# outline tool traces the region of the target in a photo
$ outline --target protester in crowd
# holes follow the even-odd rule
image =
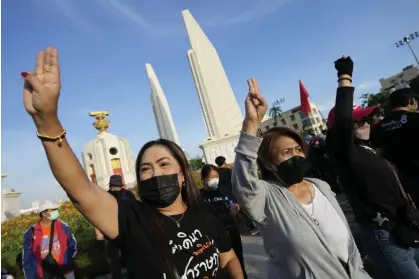
[[[130,191],[124,188],[124,186],[122,178],[120,175],[111,175],[109,181],[109,188],[108,193],[109,193],[117,199],[136,199],[134,194]]]
[[[58,210],[59,206],[49,201],[45,201],[40,207],[40,220],[32,226],[24,233],[23,241],[22,265],[25,278],[60,279],[74,279],[74,264],[73,260],[77,253],[77,242],[69,226],[63,222],[59,220],[59,214]]]
[[[415,260],[416,249],[412,248],[419,239],[419,233],[407,215],[414,213],[407,200],[402,195],[402,186],[399,182],[396,173],[388,161],[377,155],[375,150],[370,146],[370,127],[371,115],[374,111],[375,107],[363,108],[357,107],[353,108],[354,89],[352,82],[353,63],[350,57],[343,57],[335,62],[338,78],[338,85],[335,108],[330,111],[328,119],[329,134],[328,141],[332,147],[332,155],[337,165],[339,180],[348,196],[361,229],[361,235],[366,252],[376,267],[379,274],[377,279],[392,278],[399,278],[408,279],[419,278],[419,270]]]
[[[409,85],[413,90],[416,94],[419,94],[419,75],[417,76],[413,79],[411,80]]]
[[[419,204],[419,146],[418,142],[419,130],[419,113],[417,113],[419,98],[419,93],[415,93],[412,88],[402,88],[391,93],[389,97],[391,112],[383,119],[375,132],[371,135],[374,146],[381,149],[382,155],[392,163],[393,163],[399,172],[400,179],[408,192],[410,192],[415,203]]]
[[[226,187],[230,193],[231,191],[232,193],[232,186],[231,182],[232,170],[231,168],[226,167],[226,158],[222,156],[218,156],[217,158],[216,156],[215,163],[217,164],[219,172],[220,180],[220,186],[222,187]],[[250,218],[243,211],[239,211],[235,218],[237,222],[244,223],[244,224],[252,236],[259,234],[258,230]]]
[[[293,130],[285,127],[276,127],[269,130],[261,139],[256,136],[260,124],[267,110],[267,104],[260,92],[258,84],[254,79],[249,79],[249,93],[245,101],[246,115],[237,147],[232,179],[234,192],[242,209],[248,212],[250,217],[256,222],[261,232],[268,257],[268,279],[289,278],[346,278],[365,279],[371,277],[363,270],[362,261],[345,217],[335,197],[328,184],[320,180],[305,178],[307,146],[301,136]],[[262,180],[258,178],[258,166],[261,173]]]
[[[244,278],[240,263],[231,247],[230,241],[223,227],[212,213],[204,208],[200,194],[194,183],[187,159],[181,148],[173,142],[162,139],[145,143],[137,157],[135,168],[141,202],[130,199],[116,199],[110,194],[90,182],[88,177],[65,137],[66,133],[57,116],[60,87],[60,76],[57,49],[49,48],[38,53],[35,72],[22,72],[25,83],[24,92],[24,105],[26,110],[32,117],[37,129],[37,135],[41,140],[50,164],[51,169],[56,179],[81,213],[108,238],[113,239],[120,244],[123,256],[126,260],[129,278],[165,279],[174,278],[220,278],[222,273],[227,273],[230,278],[237,279]]]
[[[216,156],[215,162],[219,169],[220,183],[222,185],[229,188],[230,190],[231,191],[232,191],[232,187],[231,180],[232,169],[227,167],[226,166],[226,158],[222,156],[218,156],[217,158]]]
[[[205,202],[209,203],[214,213],[218,218],[230,237],[232,247],[236,254],[240,262],[244,274],[244,278],[248,278],[245,269],[243,254],[243,250],[240,232],[233,217],[241,210],[232,192],[226,187],[222,186],[220,178],[219,170],[215,165],[205,164],[201,170],[201,177],[204,187],[200,192]]]
[[[121,271],[122,266],[124,261],[121,257],[121,253],[119,245],[112,240],[106,239],[105,241],[107,256],[110,262],[110,267],[111,275],[113,279],[117,279],[122,278]],[[135,200],[136,198],[132,192],[123,188],[124,184],[121,176],[119,175],[112,175],[109,180],[109,188],[108,192],[117,199],[131,199]]]

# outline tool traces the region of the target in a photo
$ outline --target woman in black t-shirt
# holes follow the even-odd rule
[[[201,195],[205,202],[209,204],[214,213],[227,232],[230,238],[233,250],[234,250],[239,260],[242,267],[245,279],[247,278],[244,262],[242,242],[240,232],[234,218],[241,208],[237,203],[237,201],[230,189],[221,184],[219,170],[215,165],[205,164],[201,170],[201,178],[204,185],[204,188],[200,190]]]
[[[60,87],[60,73],[57,50],[52,47],[39,52],[34,72],[23,72],[22,76],[25,82],[24,91],[24,107],[31,116],[36,125],[39,139],[41,139],[54,176],[78,209],[98,230],[121,246],[122,253],[126,260],[129,278],[159,279],[222,278],[224,272],[229,278],[242,279],[243,275],[238,259],[232,250],[225,230],[210,211],[204,208],[198,191],[194,184],[186,157],[180,147],[171,141],[161,139],[147,143],[141,150],[138,156],[135,169],[141,201],[127,199],[118,201],[103,189],[92,183],[66,140],[66,131],[61,124],[57,116]]]
[[[229,278],[243,278],[242,270],[235,254],[232,250],[229,238],[224,228],[210,210],[204,207],[199,192],[195,186],[189,169],[187,160],[181,148],[171,141],[161,139],[145,144],[139,153],[136,163],[136,172],[141,202],[134,202],[127,200],[119,200],[119,240],[128,261],[128,271],[131,278],[223,278],[222,268],[225,268],[225,273],[229,273]]]

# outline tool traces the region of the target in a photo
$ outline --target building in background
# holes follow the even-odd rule
[[[18,192],[13,189],[5,188],[2,185],[1,194],[1,212],[2,210],[1,218],[1,222],[5,221],[14,217],[20,215],[20,197],[22,193]],[[1,176],[1,180],[3,183],[3,181],[8,175],[2,172]]]
[[[158,131],[160,138],[166,139],[174,142],[179,145],[180,144],[177,132],[174,123],[172,115],[170,110],[169,105],[162,88],[161,87],[158,79],[151,65],[152,64],[146,64],[146,71],[149,79],[151,91],[151,101],[154,114]]]
[[[200,103],[207,132],[208,137],[201,143],[200,147],[203,151],[206,163],[214,163],[215,158],[221,155],[225,157],[228,163],[233,162],[235,156],[234,149],[238,142],[239,133],[242,125],[243,117],[236,99],[218,54],[216,50],[197,22],[188,10],[183,10],[182,14],[190,44],[190,48],[187,53],[193,78]]]
[[[322,130],[326,129],[326,122],[321,113],[317,105],[311,102],[310,105],[312,112],[311,114],[307,115],[300,110],[300,106],[293,108],[282,113],[280,117],[274,118],[270,117],[263,120],[260,126],[258,133],[263,134],[271,128],[276,127],[287,127],[291,128],[300,133],[313,134],[320,134]]]
[[[90,116],[97,118],[93,125],[99,132],[96,137],[87,144],[83,150],[82,155],[82,161],[86,172],[90,180],[102,188],[107,190],[109,186],[109,179],[111,175],[122,175],[125,187],[130,188],[136,186],[136,180],[134,163],[129,142],[124,138],[111,134],[107,130],[110,125],[110,121],[104,118],[109,115],[109,112],[103,111],[91,112]]]
[[[385,90],[389,90],[391,92],[398,89],[406,87],[409,85],[410,81],[419,75],[419,68],[412,65],[403,68],[402,72],[387,78],[381,78],[379,81],[381,85],[381,91]]]

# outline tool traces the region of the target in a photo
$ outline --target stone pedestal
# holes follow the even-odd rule
[[[204,159],[207,164],[215,164],[215,158],[219,156],[225,156],[227,165],[234,162],[235,157],[235,153],[234,151],[237,145],[240,134],[236,134],[234,135],[228,135],[222,138],[218,139],[214,139],[210,138],[201,143],[200,147],[203,151],[204,155]]]

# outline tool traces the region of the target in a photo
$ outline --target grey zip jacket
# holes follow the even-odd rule
[[[235,151],[236,155],[232,177],[233,191],[241,207],[257,225],[263,238],[265,250],[269,256],[267,269],[269,279],[367,279],[371,278],[363,269],[363,264],[351,232],[348,246],[349,254],[348,264],[350,277],[337,257],[332,252],[320,230],[292,193],[275,181],[266,181],[258,179],[257,154],[262,139],[242,132]],[[306,179],[315,185],[331,203],[350,231],[346,218],[328,184],[318,179]]]

